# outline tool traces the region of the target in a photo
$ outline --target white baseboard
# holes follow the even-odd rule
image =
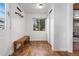
[[[30,39],[30,41],[48,41],[45,39]]]
[[[54,51],[68,51],[65,49],[54,49]]]

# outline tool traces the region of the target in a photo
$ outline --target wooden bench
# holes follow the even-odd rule
[[[24,46],[26,44],[30,42],[30,36],[25,36],[21,38],[15,41],[14,40],[13,46],[14,44],[14,52],[15,52],[20,48]]]

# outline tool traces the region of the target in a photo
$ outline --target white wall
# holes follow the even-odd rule
[[[23,10],[20,8],[18,4],[15,4],[13,3],[8,5],[10,5],[10,10],[11,22],[11,35],[10,46],[11,44],[10,51],[10,55],[13,51],[13,42],[18,39],[24,36],[25,36],[25,22],[24,19],[25,21],[24,17],[22,18],[18,15],[14,13],[17,12],[18,12],[24,15],[23,16],[25,16]],[[17,11],[19,10],[15,7],[17,7],[17,5],[22,11],[22,12]]]
[[[73,21],[72,17],[73,18],[72,14],[73,16],[72,9],[73,11],[72,6],[73,5],[64,3],[62,4],[55,4],[54,7],[54,18],[55,16],[54,21],[54,36],[55,34],[54,38],[55,37],[54,39],[55,43],[54,41],[55,45],[54,43],[55,47],[54,45],[55,49],[55,50],[62,51],[68,51],[72,52],[73,47],[71,46],[73,46],[72,42],[73,44],[72,40],[73,41],[72,37],[73,33],[72,35],[73,31],[71,30],[73,30],[72,26],[73,24],[72,19]]]
[[[46,30],[47,31],[47,39],[49,43],[51,44],[52,47],[52,51],[54,49],[54,4],[51,4],[50,8],[49,8],[49,13],[50,11],[52,12],[48,14],[48,17],[47,17],[47,22],[46,22],[47,24],[46,24],[47,26],[46,27],[47,29]],[[51,11],[52,10],[52,11]]]
[[[49,26],[49,35],[50,39],[49,40],[52,47],[52,51],[54,48],[54,10],[52,10],[52,11],[49,15],[49,23],[50,21]]]
[[[66,25],[67,20],[66,22],[67,18],[67,9],[66,4],[55,4],[54,7],[54,17],[55,15],[54,22],[54,29],[55,33],[54,31],[55,36],[54,40],[55,42],[54,46],[55,44],[55,50],[66,50],[66,27],[67,23]]]
[[[67,46],[67,50],[70,52],[73,52],[73,4],[67,4],[67,13],[68,11],[67,16],[67,44],[66,42]]]
[[[18,4],[11,4],[11,26],[12,36],[12,40],[14,40],[15,38],[15,40],[25,35],[24,32],[25,34],[24,28],[25,24],[24,17],[22,18],[18,15],[14,13],[17,12],[18,12],[24,15],[25,16],[22,9],[20,8]],[[22,11],[23,12],[19,12],[16,7],[18,6]]]
[[[49,30],[49,13],[48,16],[46,20],[46,34],[47,40],[50,44],[50,38],[49,35],[50,37],[49,33],[50,35]]]
[[[46,18],[46,14],[36,14],[34,13],[30,14],[26,13],[25,17],[26,27],[25,26],[26,30],[25,28],[26,33],[25,31],[26,35],[30,35],[31,37],[31,41],[43,41],[47,40],[46,35],[46,31],[33,31],[33,19],[31,18]]]
[[[54,50],[54,5],[51,6],[52,11],[49,15],[49,34],[50,40],[49,38],[50,42],[51,46],[52,46],[52,50]]]
[[[51,13],[48,13],[48,16],[46,20],[46,34],[47,34],[47,39],[49,43],[51,44],[52,47],[52,50],[54,50],[54,4],[51,4],[51,6],[49,8],[48,12],[50,12],[51,11]],[[51,11],[52,10],[52,11]]]

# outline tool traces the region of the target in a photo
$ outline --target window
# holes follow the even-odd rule
[[[33,29],[35,31],[45,31],[45,18],[41,19],[35,19],[34,17]]]
[[[0,29],[4,29],[5,27],[5,4],[4,3],[0,3]]]

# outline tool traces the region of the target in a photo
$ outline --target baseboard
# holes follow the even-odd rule
[[[48,41],[45,39],[30,39],[30,41]]]
[[[68,51],[65,49],[54,49],[54,51]]]

